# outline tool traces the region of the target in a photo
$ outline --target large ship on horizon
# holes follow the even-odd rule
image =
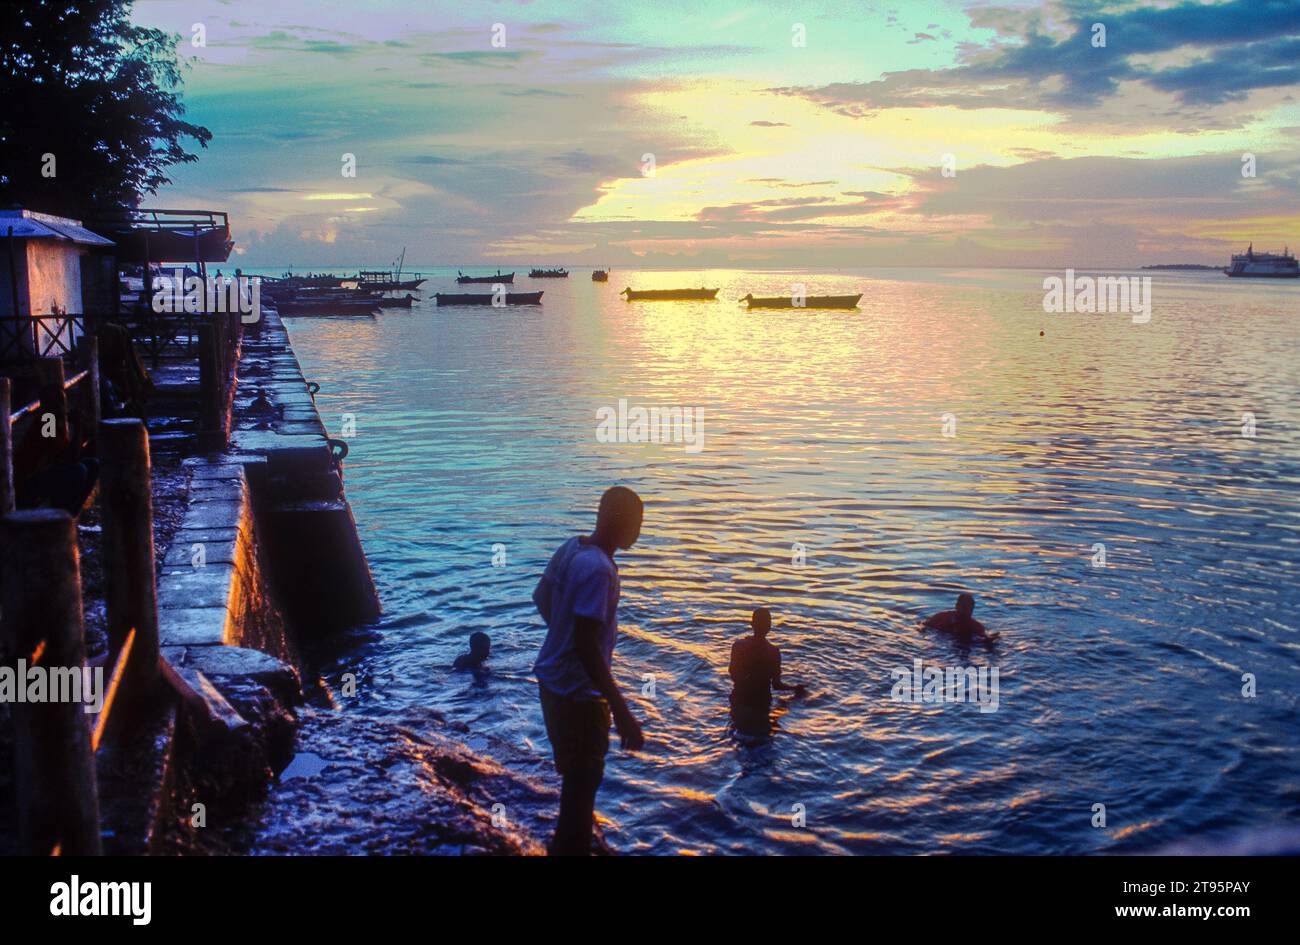
[[[1300,278],[1300,267],[1295,256],[1289,253],[1289,246],[1280,254],[1262,252],[1258,254],[1254,253],[1252,242],[1245,254],[1233,254],[1229,268],[1224,268],[1224,273],[1230,277],[1281,278]]]

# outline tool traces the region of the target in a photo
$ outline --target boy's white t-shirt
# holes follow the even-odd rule
[[[580,699],[603,698],[582,666],[575,647],[575,616],[586,617],[600,621],[599,651],[607,667],[611,664],[617,633],[617,609],[620,587],[617,565],[600,547],[576,537],[565,542],[553,555],[532,597],[549,629],[533,668],[539,682],[553,694]]]

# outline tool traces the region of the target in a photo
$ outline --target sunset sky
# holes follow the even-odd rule
[[[192,58],[184,95],[190,117],[215,133],[198,163],[173,170],[174,184],[145,204],[229,210],[244,266],[340,266],[389,260],[405,245],[414,264],[810,267],[937,265],[1129,266],[1166,261],[1225,263],[1230,250],[1300,245],[1300,0],[1147,3],[1018,3],[538,2],[513,3],[137,0],[135,20],[181,34],[181,54]],[[1244,153],[1255,154],[1257,177],[1242,177]],[[356,177],[341,175],[343,154],[356,155]],[[1106,47],[1093,47],[1093,23],[1105,25]],[[193,47],[194,24],[204,25],[207,46]],[[940,173],[945,154],[953,156],[955,177]]]

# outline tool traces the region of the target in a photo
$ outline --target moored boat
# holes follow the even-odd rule
[[[496,293],[484,294],[452,293],[435,293],[434,297],[438,306],[465,305],[492,305]],[[505,293],[505,301],[506,305],[534,305],[541,304],[542,291],[525,293]]]
[[[295,298],[276,301],[279,313],[282,317],[305,316],[364,316],[373,315],[379,302],[373,298],[363,300],[340,298]]]
[[[416,290],[427,279],[423,278],[401,279],[386,271],[361,271],[356,281],[359,288],[382,292],[401,290]]]
[[[863,294],[839,296],[806,296],[797,304],[794,296],[768,297],[757,297],[749,294],[737,301],[747,302],[749,308],[762,308],[783,309],[796,308],[819,309],[855,309]]]
[[[629,288],[624,289],[620,294],[626,296],[629,301],[634,300],[711,300],[715,299],[719,289],[715,288],[648,290],[633,290]]]
[[[555,269],[532,269],[529,273],[529,278],[567,278],[569,275],[567,269],[561,268]]]
[[[399,297],[385,297],[376,300],[380,308],[411,308],[415,297],[410,295]]]
[[[609,276],[609,270],[594,270],[592,273],[591,278],[593,282],[608,282]]]
[[[513,284],[513,281],[515,273],[503,274],[498,270],[495,276],[466,276],[462,273],[458,271],[457,284],[493,284],[497,283],[508,284]]]
[[[426,279],[421,277],[419,273],[412,274],[415,278],[402,278],[405,254],[405,246],[400,256],[394,263],[395,268],[391,270],[362,270],[354,280],[359,288],[383,292],[399,290],[417,290]]]
[[[1233,277],[1256,278],[1300,278],[1300,265],[1294,255],[1290,254],[1288,246],[1281,254],[1263,252],[1254,254],[1252,242],[1245,254],[1234,254],[1231,258],[1230,266],[1224,269],[1225,276]]]
[[[296,289],[339,288],[347,281],[346,277],[321,274],[295,275],[287,271],[282,277],[261,277],[264,292],[268,287],[276,287],[286,289]]]

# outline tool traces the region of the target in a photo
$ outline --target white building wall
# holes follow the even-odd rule
[[[27,240],[27,289],[31,315],[49,315],[56,307],[69,313],[80,314],[84,312],[81,284],[80,247],[68,242],[42,239]],[[52,343],[54,322],[46,322],[38,336],[38,344],[42,350]],[[68,327],[58,332],[60,343],[70,349],[78,333]],[[59,354],[57,347],[50,354]]]

